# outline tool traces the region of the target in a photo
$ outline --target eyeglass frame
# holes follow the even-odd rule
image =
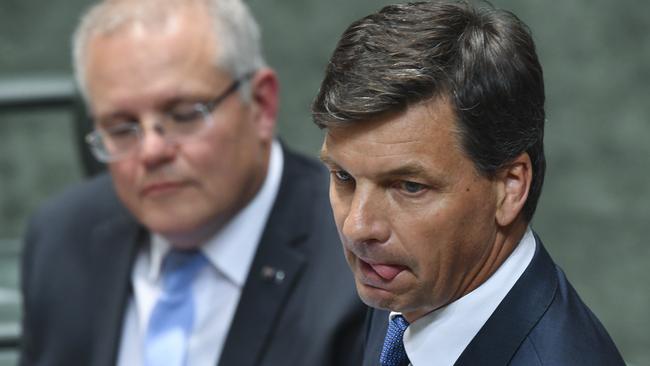
[[[206,102],[195,102],[193,105],[196,111],[203,114],[206,127],[209,127],[214,120],[208,117],[213,113],[215,109],[237,90],[255,74],[255,72],[250,72],[245,74],[241,77],[234,80],[226,89],[213,99]],[[106,132],[96,128],[86,135],[84,140],[88,144],[93,155],[97,160],[103,163],[108,163],[117,161],[123,159],[132,149],[125,151],[117,156],[111,156],[103,146],[103,136]],[[133,148],[137,147],[141,142],[144,135],[142,126],[136,122],[127,127],[135,132],[138,142]],[[164,130],[160,130],[160,122],[156,126],[159,133],[164,133]],[[173,119],[176,117],[170,117]]]

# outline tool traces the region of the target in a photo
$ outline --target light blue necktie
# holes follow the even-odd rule
[[[410,363],[405,350],[403,342],[403,335],[409,324],[402,315],[396,315],[390,320],[380,357],[380,366],[405,366]]]
[[[162,273],[163,289],[150,317],[148,328],[145,340],[144,355],[145,366],[183,366],[187,364],[187,355],[188,343],[194,323],[194,300],[192,292],[192,284],[194,278],[201,268],[208,263],[207,258],[197,250],[184,251],[172,249],[165,257],[162,267]]]

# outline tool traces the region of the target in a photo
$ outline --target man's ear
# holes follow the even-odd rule
[[[252,96],[251,101],[253,117],[257,124],[260,139],[267,141],[271,141],[274,135],[277,117],[279,98],[279,84],[277,76],[274,71],[268,68],[263,68],[256,72],[250,82]]]
[[[499,226],[508,226],[516,220],[521,212],[528,196],[532,179],[532,164],[528,154],[524,152],[515,159],[500,170],[497,174],[497,181],[498,197],[496,215],[496,221]]]

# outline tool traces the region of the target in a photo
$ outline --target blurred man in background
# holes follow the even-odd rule
[[[364,312],[336,244],[337,236],[327,200],[326,175],[315,162],[286,150],[274,137],[278,99],[278,81],[275,72],[266,67],[260,51],[258,26],[245,5],[239,0],[144,0],[102,2],[84,16],[75,35],[75,69],[79,85],[94,121],[95,130],[86,138],[97,159],[108,164],[108,173],[78,185],[46,204],[32,219],[27,232],[22,275],[24,311],[21,365],[359,365],[361,353],[358,338]]]
[[[313,109],[315,122],[327,131],[321,157],[331,171],[330,198],[348,262],[353,271],[359,295],[373,310],[368,328],[364,364],[389,366],[512,365],[624,365],[623,360],[605,329],[572,288],[530,227],[542,186],[545,169],[543,142],[545,97],[542,72],[528,28],[513,14],[485,6],[475,7],[466,2],[438,1],[389,6],[352,24],[343,35],[330,61]]]

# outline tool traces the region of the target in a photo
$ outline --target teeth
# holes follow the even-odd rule
[[[376,264],[369,264],[377,274],[384,279],[389,281],[395,278],[400,272],[404,270],[403,266],[390,265]]]

